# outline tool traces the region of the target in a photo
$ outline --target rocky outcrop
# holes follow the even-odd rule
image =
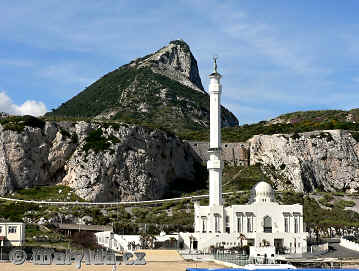
[[[46,122],[44,128],[25,127],[22,132],[5,129],[0,124],[0,194],[4,195],[17,189],[36,186],[61,183],[72,187],[78,196],[91,201],[106,201],[118,199],[124,201],[159,199],[168,191],[170,183],[180,180],[191,180],[196,183],[196,170],[199,160],[188,144],[184,143],[176,137],[159,130],[124,124],[106,124],[79,122],[75,123],[63,122]]]
[[[250,165],[260,163],[267,174],[271,176],[273,181],[278,189],[292,188],[297,191],[303,191],[308,192],[318,189],[329,191],[348,190],[359,189],[359,145],[349,131],[335,130],[328,130],[289,135],[278,134],[276,135],[259,135],[255,136],[249,140],[250,146]]]
[[[199,73],[198,69],[197,62],[190,50],[189,46],[185,42],[181,40],[174,40],[176,41],[171,41],[169,45],[162,48],[155,53],[143,58],[137,59],[129,65],[129,66],[140,68],[146,67],[150,67],[153,72],[161,74],[186,86],[196,90],[202,93],[206,93],[204,90]]]
[[[200,164],[207,159],[207,143],[197,142],[183,142],[171,134],[162,131],[124,123],[50,122],[39,123],[32,119],[28,120],[29,126],[22,127],[20,118],[12,123],[0,124],[0,194],[5,195],[17,189],[42,185],[63,184],[72,187],[77,195],[91,201],[103,201],[118,200],[127,201],[159,199],[174,189],[173,184],[181,184],[185,188],[189,186],[196,190],[205,174]],[[350,132],[341,130],[329,130],[295,134],[257,135],[244,143],[223,143],[223,159],[236,165],[260,164],[265,173],[270,176],[277,189],[290,189],[307,192],[317,189],[329,191],[338,191],[359,190],[359,145]]]

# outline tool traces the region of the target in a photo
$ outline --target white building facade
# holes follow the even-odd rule
[[[251,197],[249,203],[245,205],[233,205],[228,207],[220,206],[201,206],[196,202],[194,208],[195,222],[194,229],[194,233],[182,235],[186,248],[191,249],[207,250],[210,246],[227,248],[247,245],[250,246],[251,256],[264,256],[266,253],[269,258],[280,251],[299,254],[307,252],[307,233],[305,232],[303,220],[303,206],[299,204],[289,205],[282,205],[276,202],[272,188],[267,182],[260,182],[255,185],[251,192]]]
[[[25,240],[25,224],[20,222],[0,222],[0,245],[3,246],[21,246],[24,244]]]
[[[180,236],[183,241],[185,249],[208,250],[211,246],[228,248],[246,245],[250,246],[250,255],[273,257],[280,250],[289,253],[303,253],[307,251],[307,235],[303,225],[303,206],[299,204],[289,205],[281,205],[275,201],[275,196],[271,185],[265,182],[259,182],[252,189],[249,203],[245,205],[234,205],[224,208],[222,197],[222,175],[223,163],[221,159],[221,127],[220,104],[222,88],[220,82],[221,76],[217,71],[217,65],[215,60],[214,72],[209,75],[210,81],[209,89],[210,97],[210,145],[209,152],[210,156],[207,166],[209,173],[209,206],[201,206],[196,202],[194,206],[194,233],[181,233]]]
[[[134,251],[141,247],[141,235],[122,235],[116,234],[111,231],[105,231],[103,232],[99,232],[95,233],[96,239],[97,239],[97,243],[103,247],[111,249],[118,252],[125,251]],[[155,236],[153,245],[159,242],[165,242],[171,240],[177,244],[178,240],[178,234],[166,234],[163,232],[161,232],[160,235]],[[134,246],[130,244],[136,245]]]

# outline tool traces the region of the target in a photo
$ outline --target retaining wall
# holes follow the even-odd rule
[[[311,253],[314,253],[327,252],[329,248],[328,243],[323,243],[325,244],[318,245],[314,245],[310,246],[310,249],[309,249]]]
[[[236,165],[249,166],[249,143],[241,142],[236,143],[222,143],[222,148],[221,157],[224,162],[232,165]],[[209,159],[209,155],[208,151],[209,147],[209,142],[202,142],[188,141],[187,143],[191,146],[194,152],[200,157],[203,162],[207,162]]]

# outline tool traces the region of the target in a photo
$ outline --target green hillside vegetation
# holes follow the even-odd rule
[[[344,209],[347,207],[351,207],[355,205],[354,201],[348,200],[337,199],[330,193],[323,193],[323,197],[319,200],[320,204],[313,198],[309,195],[304,196],[303,193],[285,192],[279,196],[281,204],[293,204],[298,203],[303,205],[304,213],[304,221],[312,234],[317,235],[311,237],[319,237],[319,231],[324,231],[330,233],[330,229],[331,227],[341,232],[344,230],[359,230],[359,214],[354,211]],[[319,205],[321,204],[331,208],[323,208]]]
[[[254,185],[260,181],[265,181],[273,185],[271,181],[262,171],[260,165],[255,165],[253,166],[225,166],[223,173],[223,181],[222,179],[223,187],[223,192],[230,192],[235,191],[250,190]]]
[[[352,136],[359,142],[359,123],[354,123],[350,122],[333,120],[315,121],[306,121],[291,123],[286,123],[270,124],[264,121],[254,124],[247,125],[247,124],[237,127],[232,127],[222,128],[222,142],[243,142],[249,139],[255,135],[268,135],[284,133],[285,134],[292,134],[293,137],[296,137],[298,133],[308,132],[320,130],[327,130],[340,129],[353,131]],[[178,136],[185,140],[194,141],[209,141],[209,129],[203,129],[196,131],[186,131],[178,133]]]
[[[92,224],[103,225],[114,225],[115,232],[122,234],[141,234],[146,224],[147,230],[158,234],[161,229],[167,232],[179,231],[191,231],[193,226],[193,203],[189,200],[180,200],[182,201],[160,203],[154,206],[139,205],[135,207],[123,206],[114,206],[98,207],[77,205],[73,206],[59,206],[40,204],[18,203],[6,201],[0,201],[0,219],[10,221],[21,221],[25,219],[35,222],[41,218],[50,219],[60,214],[78,217],[89,216],[93,218]],[[318,203],[312,196],[290,191],[276,193],[276,199],[283,204],[292,204],[299,203],[304,205],[304,219],[314,237],[319,234],[319,230],[325,231],[331,227],[335,228],[341,231],[345,229],[359,229],[359,214],[346,209],[355,205],[354,201],[348,199],[348,194],[344,200],[343,194],[323,192],[316,193],[322,196]],[[223,187],[225,192],[236,192],[224,196],[224,203],[226,207],[235,204],[246,204],[250,196],[250,190],[254,184],[260,181],[269,181],[264,175],[259,165],[246,168],[226,166],[224,170]],[[69,188],[61,186],[53,186],[49,187],[41,187],[21,190],[14,194],[13,198],[66,201],[70,195],[70,201],[81,201]],[[25,230],[29,231],[28,244],[41,246],[50,244],[66,247],[71,240],[55,231],[52,225],[48,225],[54,232],[47,240],[39,242],[36,238],[45,234],[39,227],[28,224]],[[208,187],[190,194],[208,194]],[[208,205],[208,199],[200,199],[200,205]]]
[[[53,206],[23,203],[19,203],[0,201],[0,218],[10,221],[21,221],[25,217],[33,221],[37,221],[41,216],[47,219],[53,218],[58,214],[67,215],[71,214],[77,217],[90,216],[95,220],[90,224],[105,225],[113,225],[116,233],[123,234],[137,234],[141,233],[146,225],[148,232],[159,233],[161,229],[168,233],[176,231],[191,231],[193,226],[193,203],[189,200],[183,200],[175,202],[167,202],[152,206],[139,205],[138,207],[112,206],[103,207],[69,206]],[[292,204],[299,203],[304,205],[304,221],[309,228],[313,239],[320,231],[327,231],[332,227],[340,231],[347,229],[359,229],[359,214],[349,210],[345,210],[345,206],[352,206],[353,202],[349,200],[344,201],[336,198],[334,201],[333,207],[329,209],[322,208],[317,201],[308,195],[304,196],[303,193],[298,193],[287,191],[277,195],[277,200],[283,204]],[[46,245],[67,247],[71,240],[56,231],[56,229],[50,224],[44,226],[51,229],[51,234],[48,234],[39,226],[35,224],[27,224],[26,228],[27,240],[27,245],[48,246]],[[235,193],[224,196],[225,205],[240,204],[247,204],[249,197],[249,192],[243,193]],[[47,234],[47,239],[39,242],[40,237]],[[327,199],[330,201],[331,197],[328,193]],[[202,205],[208,204],[208,202],[201,202]]]
[[[353,204],[352,201],[342,202],[335,202],[333,208],[327,209],[321,208],[315,200],[305,196],[304,201],[304,220],[309,228],[314,232],[316,232],[320,229],[326,231],[330,230],[330,226],[338,230],[342,231],[345,229],[359,229],[359,213],[349,210],[344,210],[344,207]]]
[[[243,193],[242,192],[238,192],[225,196],[224,200],[224,204],[227,208],[227,206],[236,205],[240,205],[248,203],[248,202],[250,198],[250,191],[247,191]],[[208,202],[201,202],[201,205],[208,205]]]
[[[247,124],[236,127],[230,127],[222,128],[222,138],[223,142],[243,142],[249,139],[255,135],[269,135],[282,133],[285,134],[291,134],[294,139],[298,133],[315,131],[320,130],[329,130],[338,129],[351,131],[353,138],[359,141],[359,123],[336,120],[312,121],[305,120],[300,122],[271,124],[265,121],[249,125]],[[0,119],[0,123],[4,128],[4,130],[10,130],[22,132],[26,126],[37,128],[43,128],[45,124],[44,120],[71,121],[79,121],[96,122],[100,124],[104,127],[112,126],[116,127],[121,124],[116,121],[135,124],[152,129],[160,129],[172,135],[176,134],[179,137],[184,140],[195,141],[209,141],[209,129],[204,129],[192,130],[188,127],[184,129],[180,129],[175,132],[172,127],[165,122],[161,123],[150,123],[149,120],[125,118],[108,121],[93,120],[89,118],[81,117],[78,118],[74,117],[56,116],[48,115],[43,119],[30,116],[13,116]],[[72,135],[67,135],[76,143],[77,139]],[[94,148],[97,148],[93,146],[88,149]]]
[[[117,69],[103,76],[102,78],[91,85],[72,99],[63,104],[58,108],[49,113],[46,114],[47,117],[57,116],[64,117],[93,117],[99,114],[108,108],[114,107],[119,105],[118,100],[120,98],[120,94],[119,90],[122,89],[127,88],[135,78],[137,74],[137,70],[128,68],[126,69]]]
[[[98,128],[98,129],[91,131],[85,139],[86,142],[84,146],[83,145],[83,150],[87,153],[91,150],[92,150],[96,153],[101,152],[108,150],[114,152],[114,150],[110,149],[111,145],[111,143],[114,144],[121,142],[118,138],[112,135],[105,137],[101,128]]]
[[[324,206],[329,207],[333,207],[333,205],[332,201],[334,200],[334,196],[330,193],[324,193],[323,197],[319,199],[319,203],[323,205]]]
[[[299,133],[321,130],[329,130],[338,129],[351,131],[353,138],[359,141],[359,109],[353,109],[349,111],[352,114],[354,119],[358,118],[358,122],[350,122],[345,120],[345,116],[347,116],[347,111],[331,110],[316,111],[296,112],[283,115],[277,118],[291,122],[289,123],[280,123],[272,124],[267,121],[263,121],[253,124],[247,124],[236,127],[230,127],[222,128],[222,142],[243,142],[249,139],[255,135],[269,135],[282,133],[285,134],[292,134],[292,137],[297,137]],[[184,140],[195,141],[209,141],[209,129],[202,128],[197,130],[186,129],[175,131],[175,134]],[[152,128],[159,128],[172,133],[172,127],[166,127],[160,124],[154,124],[149,122],[145,122],[140,124]],[[128,120],[132,123],[137,121]]]
[[[356,122],[359,120],[359,109],[352,109],[348,111],[340,110],[328,110],[306,111],[302,111],[294,112],[282,115],[277,118],[286,121],[290,121],[291,123],[295,123],[305,121],[309,121],[320,122],[330,120],[334,120],[342,122],[346,122],[349,114],[352,115],[352,120]]]
[[[28,115],[24,115],[26,116],[9,116],[4,118],[0,118],[0,123],[3,127],[5,131],[8,130],[15,131],[20,133],[23,132],[26,126],[30,127],[43,129],[45,125],[45,122],[41,119]]]
[[[49,201],[85,201],[85,200],[77,196],[70,187],[62,185],[52,185],[48,186],[38,186],[31,188],[27,188],[16,190],[17,191],[8,196],[17,199],[29,200],[42,201],[40,200]]]
[[[187,87],[165,76],[155,73],[149,68],[139,68],[124,66],[107,74],[73,98],[63,104],[58,108],[46,114],[46,118],[52,120],[71,118],[91,118],[113,108],[120,111],[112,117],[112,120],[117,120],[129,123],[152,127],[167,129],[172,131],[181,129],[190,130],[204,128],[191,119],[193,111],[204,111],[209,112],[209,96]],[[167,89],[166,97],[167,105],[163,104],[157,95],[164,89]],[[141,104],[147,104],[147,112],[140,112],[137,107]],[[129,90],[137,92],[132,95],[126,95],[125,100],[121,100],[124,92]]]

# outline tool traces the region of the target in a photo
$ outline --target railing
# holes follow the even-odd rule
[[[95,205],[110,205],[108,206],[117,205],[131,205],[144,204],[142,205],[151,204],[155,204],[174,201],[189,200],[207,198],[210,196],[207,193],[206,195],[202,195],[190,196],[167,199],[157,200],[138,201],[134,201],[128,202],[129,201],[111,202],[81,202],[77,201],[73,202],[49,201],[43,201],[27,200],[11,198],[4,197],[0,197],[0,200],[4,200],[9,201],[27,203],[39,204],[60,205],[90,205],[88,206]],[[238,191],[236,192],[231,192],[221,193],[224,195],[229,195],[235,193],[244,193],[249,191]]]
[[[340,240],[340,246],[342,246],[349,249],[357,251],[359,251],[359,243],[358,243],[354,241],[348,240],[350,238],[354,240],[354,236],[350,236],[350,237],[341,237]]]
[[[234,254],[218,253],[220,254],[215,254],[213,255],[214,259],[225,262],[231,263],[239,266],[243,266],[247,264],[273,264],[275,263],[274,259],[263,257],[249,257],[248,255],[238,254]]]
[[[186,249],[188,250],[177,250],[177,252],[184,258],[182,259],[189,260],[199,261],[203,260],[214,259],[213,254],[208,253],[201,251],[194,250],[190,250]]]

